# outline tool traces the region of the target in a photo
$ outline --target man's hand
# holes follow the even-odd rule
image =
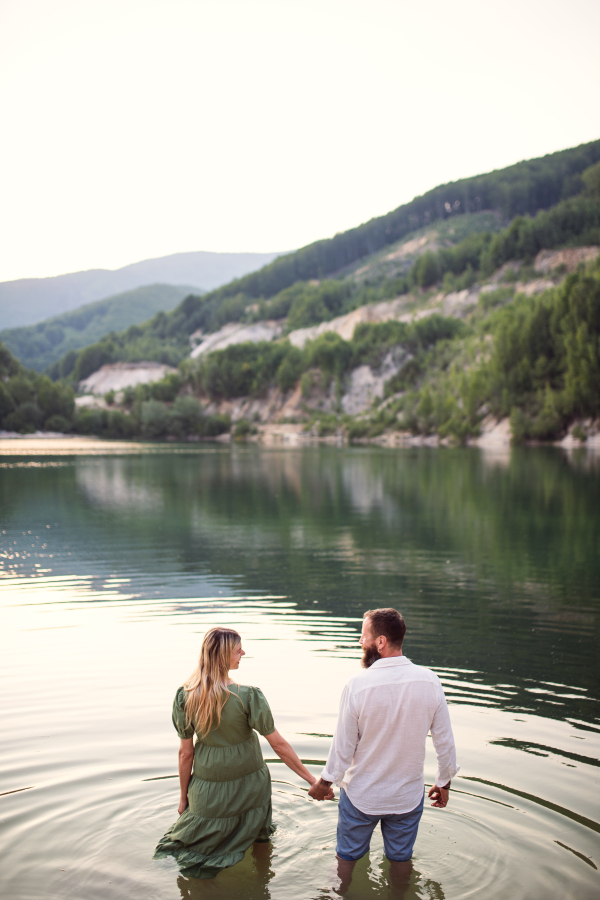
[[[308,792],[309,796],[317,801],[328,800],[333,800],[335,795],[331,783],[325,781],[321,778],[312,785]]]
[[[450,781],[445,787],[440,787],[434,784],[430,789],[427,796],[434,801],[431,806],[439,808],[444,808],[447,806],[449,799],[449,793]]]

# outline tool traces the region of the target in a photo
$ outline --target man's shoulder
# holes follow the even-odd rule
[[[346,689],[352,694],[353,694],[368,686],[369,682],[368,675],[370,670],[366,670],[356,674],[350,678],[346,684]]]
[[[427,667],[419,665],[413,663],[411,666],[411,673],[412,677],[437,683],[440,682],[439,676],[431,669]]]
[[[407,664],[396,668],[381,667],[370,668],[351,677],[347,683],[347,689],[353,695],[370,688],[375,688],[380,681],[389,682],[391,675],[393,681],[397,677],[398,682],[428,682],[441,687],[441,682],[437,674],[429,668],[415,664],[406,659]]]

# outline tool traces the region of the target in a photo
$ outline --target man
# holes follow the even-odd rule
[[[308,792],[311,797],[320,801],[329,797],[332,783],[341,786],[337,835],[338,872],[343,882],[349,883],[355,862],[369,850],[371,837],[377,823],[381,822],[385,853],[392,864],[392,877],[403,879],[410,875],[410,861],[424,804],[424,765],[427,734],[431,732],[438,764],[435,782],[429,792],[433,807],[444,808],[448,803],[451,778],[459,771],[447,704],[439,678],[429,669],[415,665],[401,653],[406,627],[403,617],[393,608],[370,610],[365,613],[360,643],[363,649],[362,664],[366,671],[353,677],[345,687],[341,697],[338,723],[325,768],[320,779]]]

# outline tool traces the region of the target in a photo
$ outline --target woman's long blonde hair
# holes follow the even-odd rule
[[[195,729],[204,735],[220,724],[222,711],[230,693],[228,686],[228,674],[231,664],[232,653],[241,642],[241,637],[235,630],[222,627],[214,627],[207,632],[202,644],[198,666],[184,685],[187,694],[185,708],[187,722],[194,725]]]

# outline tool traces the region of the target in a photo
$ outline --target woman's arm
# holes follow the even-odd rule
[[[187,793],[191,775],[194,756],[193,737],[188,739],[181,739],[179,753],[179,770],[180,792],[180,801],[178,809],[180,816],[188,806],[188,800]]]
[[[311,785],[315,783],[317,779],[308,770],[301,761],[288,741],[283,738],[277,730],[269,734],[264,736],[273,750],[288,767]]]

